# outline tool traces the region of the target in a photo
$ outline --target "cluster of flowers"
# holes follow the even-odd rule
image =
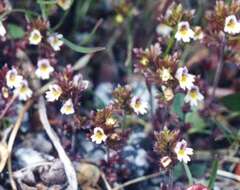
[[[100,144],[108,139],[108,145],[113,146],[120,143],[121,136],[124,136],[126,131],[124,130],[125,124],[124,118],[129,114],[133,114],[134,113],[138,115],[143,115],[147,113],[149,107],[147,102],[142,100],[140,97],[134,96],[132,90],[130,86],[126,85],[127,86],[119,86],[114,90],[112,94],[114,99],[106,108],[99,110],[93,114],[92,120],[92,124],[94,128],[94,132],[91,138],[93,142]]]
[[[192,40],[190,39],[197,40],[195,39],[201,40],[204,38],[204,34],[201,28],[202,27],[197,26],[194,30],[192,30],[188,21],[182,21],[178,23],[177,30],[175,37],[177,41],[189,42]],[[235,35],[240,33],[240,23],[237,19],[235,15],[230,15],[225,18],[224,31],[225,32],[229,34]]]
[[[161,155],[160,163],[161,167],[166,168],[170,167],[172,165],[178,160],[181,162],[187,163],[190,161],[190,157],[193,153],[193,149],[188,147],[187,143],[184,139],[180,140],[179,139],[179,130],[175,130],[171,131],[169,129],[165,128],[160,132],[155,132],[156,143],[155,144],[154,149],[157,153]]]
[[[73,77],[73,73],[71,68],[67,67],[67,68],[63,74],[57,73],[56,74],[59,84],[50,84],[49,89],[46,93],[46,98],[48,102],[53,102],[57,100],[64,94],[62,89],[69,89],[70,95],[70,96],[75,97],[72,95],[78,96],[73,91],[77,92],[78,94],[87,89],[88,85],[88,81],[82,80],[82,75],[77,75]],[[11,89],[14,89],[14,94],[20,98],[18,99],[25,101],[33,96],[33,91],[29,88],[28,81],[21,75],[19,73],[15,67],[11,67],[13,68],[7,71],[5,77],[6,85],[3,85],[2,92],[9,92],[5,86]],[[48,58],[40,58],[37,62],[37,67],[35,71],[35,76],[42,80],[48,80],[55,70],[51,64],[51,60]],[[60,51],[60,49],[63,44],[62,40],[63,36],[57,33],[55,33],[48,36],[47,41],[54,51]],[[38,45],[42,42],[43,36],[39,30],[34,27],[29,34],[28,41],[30,45]],[[70,97],[65,101],[64,102],[60,110],[61,113],[67,115],[75,113],[72,99]],[[0,23],[0,34],[3,38],[7,33],[7,32],[1,21]],[[32,23],[32,25],[39,26],[40,29],[45,28],[43,21],[38,20]],[[2,93],[7,95],[9,93]],[[63,85],[63,87],[60,86]]]
[[[60,110],[61,113],[66,115],[70,115],[75,113],[75,109],[74,106],[78,105],[78,102],[81,95],[83,91],[87,89],[89,85],[89,81],[85,80],[83,80],[83,78],[81,74],[74,75],[72,67],[70,65],[66,67],[66,69],[61,73],[56,73],[56,76],[57,82],[49,85],[49,89],[46,93],[46,98],[48,102],[54,102],[58,100],[63,100],[63,104]]]
[[[40,29],[42,29],[46,29],[44,28],[48,26],[42,26],[45,24],[47,25],[47,23],[44,23],[42,21],[38,20],[32,23],[31,31],[29,33],[28,40],[30,45],[38,45],[42,42],[43,38],[43,36],[41,33]],[[61,34],[55,33],[51,33],[53,34],[49,34],[47,38],[47,41],[54,51],[60,51],[60,49],[63,44],[63,35]],[[0,36],[4,37],[7,33],[6,29],[3,24],[1,20],[0,23]],[[39,30],[38,27],[40,28]]]
[[[190,104],[192,106],[196,106],[203,101],[204,97],[200,92],[198,87],[194,83],[196,80],[196,76],[190,74],[186,66],[177,68],[179,61],[177,53],[172,56],[163,57],[159,43],[156,44],[151,46],[151,47],[144,50],[142,49],[134,49],[135,54],[138,59],[138,63],[135,66],[135,71],[143,74],[147,80],[161,87],[165,101],[171,101],[174,97],[174,89],[176,92],[178,85],[183,91],[187,90],[187,93],[185,97],[185,102]]]

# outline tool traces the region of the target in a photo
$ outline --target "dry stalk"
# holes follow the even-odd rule
[[[76,172],[72,164],[71,160],[70,160],[61,144],[59,139],[57,135],[53,129],[51,127],[48,120],[47,116],[45,103],[43,98],[42,95],[39,99],[38,106],[39,104],[39,112],[40,120],[47,134],[52,142],[58,153],[59,157],[62,162],[64,166],[65,172],[68,179],[69,184],[68,189],[71,190],[78,190],[78,185]]]

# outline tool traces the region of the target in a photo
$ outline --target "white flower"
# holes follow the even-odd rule
[[[54,51],[60,51],[61,46],[63,45],[63,41],[62,38],[63,40],[63,35],[61,34],[55,33],[48,37],[48,41],[51,46],[52,47]]]
[[[116,125],[117,124],[117,120],[116,119],[112,117],[108,117],[105,122],[105,125],[112,127]]]
[[[194,39],[194,32],[190,27],[189,22],[185,21],[183,21],[179,23],[178,26],[177,31],[175,35],[175,37],[177,40],[178,41],[189,42],[192,40],[190,39]]]
[[[62,93],[62,90],[60,86],[56,84],[51,85],[49,87],[49,91],[46,92],[46,95],[47,101],[52,102],[56,101],[57,100],[58,100]]]
[[[240,33],[240,24],[237,20],[236,16],[235,15],[231,15],[227,17],[226,16],[225,21],[224,32],[231,34],[236,34]]]
[[[35,29],[33,29],[30,34],[29,39],[29,43],[33,45],[38,45],[42,40],[42,36],[39,30]]]
[[[57,0],[57,4],[64,10],[65,10],[69,9],[72,3],[72,0]]]
[[[179,82],[180,87],[184,90],[187,88],[187,89],[191,89],[193,85],[193,83],[195,80],[195,76],[191,74],[188,73],[188,71],[187,67],[179,67],[177,71],[175,77]]]
[[[28,86],[28,82],[26,80],[22,80],[19,87],[17,87],[14,91],[15,94],[18,95],[20,101],[21,100],[25,101],[29,98],[32,97],[32,91]]]
[[[98,127],[96,127],[95,129],[94,127],[94,132],[92,136],[91,137],[92,142],[96,142],[96,144],[101,144],[101,143],[106,141],[107,137],[104,132],[102,128]]]
[[[71,99],[68,99],[62,106],[60,110],[61,113],[67,115],[73,114],[75,111],[73,105],[73,103]]]
[[[6,32],[6,30],[2,22],[0,20],[0,36],[3,36],[1,37],[5,36]]]
[[[54,69],[50,64],[49,60],[47,59],[42,59],[38,60],[38,64],[37,62],[38,67],[35,72],[35,73],[39,79],[40,78],[44,80],[47,79],[49,79],[50,78],[50,74],[54,71]]]
[[[204,96],[199,92],[199,88],[197,86],[193,86],[189,91],[188,89],[187,95],[186,95],[184,100],[185,100],[186,103],[190,103],[191,106],[197,106],[199,101],[200,103],[204,98]]]
[[[157,33],[160,35],[164,37],[169,37],[171,32],[172,32],[172,28],[165,24],[159,24],[156,29]]]
[[[142,114],[142,115],[146,113],[147,113],[148,106],[147,102],[141,100],[141,98],[139,97],[134,96],[131,100],[130,106],[131,106],[134,111],[137,115]]]
[[[180,162],[184,161],[182,162],[187,163],[191,160],[190,159],[189,155],[193,155],[193,150],[192,148],[188,148],[187,146],[187,142],[184,140],[180,140],[182,141],[177,142],[176,146],[174,150],[177,156],[177,158]]]
[[[85,80],[83,80],[83,76],[80,74],[78,74],[74,76],[73,79],[73,85],[77,87],[81,87],[81,89],[86,90],[89,86],[89,81]]]
[[[20,75],[18,75],[17,70],[14,68],[13,68],[7,72],[6,77],[6,82],[8,87],[10,88],[19,87],[23,79],[24,78]]]
[[[173,78],[171,74],[171,69],[169,68],[162,67],[164,68],[160,69],[159,73],[160,71],[160,77],[163,82],[167,82],[168,80],[172,80]]]
[[[195,35],[194,36],[194,40],[202,40],[204,38],[204,34],[202,28],[200,26],[196,26],[195,28],[194,26],[194,31]]]

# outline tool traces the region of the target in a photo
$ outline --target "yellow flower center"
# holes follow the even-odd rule
[[[234,19],[230,19],[228,23],[227,24],[228,27],[232,29],[236,26],[236,21],[235,23]]]
[[[96,139],[102,140],[101,139],[103,138],[104,134],[102,131],[98,130],[95,134]]]
[[[48,70],[48,65],[46,64],[41,64],[40,67],[41,72],[47,72]]]
[[[137,109],[140,109],[142,105],[140,100],[137,100],[135,103],[134,107]]]
[[[65,108],[66,112],[71,112],[73,108],[72,109],[72,105],[67,105]]]
[[[185,155],[185,150],[184,149],[180,149],[178,152],[178,155],[183,156]]]
[[[187,75],[186,74],[182,74],[181,78],[181,82],[184,82],[182,83],[187,82]]]
[[[34,33],[33,36],[33,40],[35,41],[39,40],[40,36],[36,33]]]
[[[140,60],[140,62],[143,66],[147,66],[149,63],[149,62],[148,58],[144,57]]]
[[[187,35],[188,33],[188,27],[186,25],[182,25],[179,30],[180,34],[183,35]]]
[[[59,97],[61,93],[61,92],[55,89],[53,89],[52,93],[54,97]]]
[[[191,90],[190,93],[190,95],[192,99],[196,99],[198,95],[197,91],[195,90]]]
[[[116,22],[120,24],[124,21],[124,18],[122,14],[117,14],[115,18]]]
[[[26,92],[28,88],[26,85],[22,85],[20,88],[19,92],[22,94],[26,93]]]

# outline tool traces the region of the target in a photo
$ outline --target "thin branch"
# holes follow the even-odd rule
[[[232,173],[222,170],[217,170],[217,174],[218,176],[222,176],[227,178],[235,180],[239,182],[240,182],[240,175],[236,175]]]
[[[217,68],[214,78],[213,86],[212,97],[213,98],[215,97],[216,89],[218,85],[222,71],[224,63],[224,54],[225,44],[225,40],[224,38],[221,44],[220,49],[219,55],[220,53],[220,58]]]
[[[158,177],[161,173],[162,172],[158,172],[156,173],[155,173],[148,175],[137,178],[134,179],[126,182],[121,185],[120,185],[116,187],[112,189],[114,190],[119,190],[125,187],[133,184],[138,183],[142,181],[143,181],[153,178]]]
[[[102,172],[100,174],[107,189],[108,190],[112,190],[112,189],[106,178],[105,174]]]
[[[70,160],[60,142],[60,140],[56,133],[55,132],[51,127],[48,120],[46,110],[45,101],[44,103],[44,99],[41,95],[41,97],[39,97],[38,105],[39,104],[38,112],[39,111],[40,120],[47,134],[52,142],[58,153],[58,155],[64,166],[65,172],[68,179],[69,185],[68,189],[71,190],[78,190],[78,186],[77,177],[75,170]]]
[[[15,190],[16,190],[16,186],[15,182],[13,178],[12,172],[11,159],[11,154],[16,137],[19,129],[24,118],[25,113],[26,113],[31,106],[33,102],[33,101],[31,98],[24,106],[18,115],[17,121],[16,121],[15,125],[14,125],[8,141],[8,154],[9,152],[8,159],[8,166],[9,176],[11,184],[12,189]]]
[[[2,120],[5,115],[8,111],[12,104],[13,104],[17,97],[15,94],[6,105],[2,112],[1,111],[0,120]]]

